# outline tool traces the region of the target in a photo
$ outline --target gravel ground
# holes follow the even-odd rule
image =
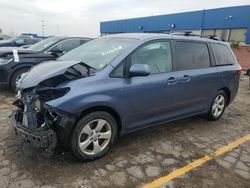
[[[185,119],[143,130],[118,139],[111,151],[103,158],[94,162],[85,163],[80,162],[73,158],[69,152],[64,152],[57,150],[53,155],[34,148],[20,139],[16,137],[13,129],[10,124],[8,116],[12,107],[13,95],[5,89],[0,89],[0,187],[18,188],[28,188],[39,187],[43,188],[56,187],[125,187],[141,187],[142,185],[167,174],[207,154],[211,153],[217,149],[241,137],[250,133],[250,90],[248,87],[248,77],[243,77],[240,85],[240,89],[237,97],[225,112],[223,116],[219,121],[213,122],[208,121],[199,116]],[[250,187],[250,142],[246,142],[235,149],[167,183],[164,187],[185,187],[189,188],[212,187],[236,187]]]

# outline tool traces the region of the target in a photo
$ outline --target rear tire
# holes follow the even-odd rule
[[[209,111],[207,115],[208,120],[214,121],[220,119],[220,118],[223,114],[226,107],[227,101],[227,96],[225,92],[221,90],[216,94],[216,95],[211,104],[210,107]]]
[[[10,89],[13,91],[17,90],[16,89],[16,81],[21,75],[22,74],[28,71],[30,69],[28,68],[23,68],[21,69],[20,69],[14,72],[11,77],[10,82]]]
[[[92,161],[102,157],[108,152],[115,140],[117,136],[117,123],[113,116],[106,112],[100,111],[96,111],[98,112],[93,112],[85,116],[79,120],[73,130],[71,137],[71,149],[74,156],[81,160],[86,161]]]

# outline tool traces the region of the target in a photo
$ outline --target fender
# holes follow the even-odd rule
[[[125,127],[126,123],[124,117],[125,117],[124,112],[122,109],[122,103],[120,102],[120,98],[113,98],[112,96],[106,95],[94,94],[90,94],[88,95],[75,97],[70,100],[65,99],[64,97],[60,98],[50,101],[46,102],[46,104],[57,109],[73,114],[82,114],[80,113],[90,110],[88,109],[99,108],[106,108],[110,109],[116,113],[119,116],[120,120],[120,126],[122,133],[125,131]]]
[[[119,134],[122,135],[126,132],[126,128],[125,123],[126,123],[123,117],[124,117],[122,113],[119,113],[122,111],[119,111],[119,106],[118,108],[115,106],[109,103],[105,102],[97,102],[97,103],[86,106],[81,108],[82,109],[78,111],[77,116],[77,117],[81,117],[82,114],[92,112],[97,110],[104,111],[105,111],[111,114],[116,119],[117,119],[119,126]]]

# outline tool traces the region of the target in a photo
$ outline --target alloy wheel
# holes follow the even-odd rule
[[[218,95],[215,99],[213,103],[212,110],[212,112],[213,116],[217,118],[218,117],[222,114],[225,106],[225,97],[222,95]]]
[[[80,133],[79,138],[78,144],[80,149],[84,154],[91,155],[95,155],[99,153],[105,149],[108,145],[111,139],[112,134],[112,130],[110,125],[106,120],[102,119],[96,119],[91,121],[85,125]]]

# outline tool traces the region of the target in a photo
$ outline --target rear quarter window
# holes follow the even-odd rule
[[[210,67],[210,59],[207,43],[191,42],[176,41],[175,49],[176,55],[176,69],[179,70],[184,70],[199,69],[206,68]]]
[[[211,45],[212,49],[215,59],[216,64],[217,66],[224,65],[230,65],[234,64],[235,60],[235,59],[231,51],[228,46],[221,44],[216,44],[212,43]]]

